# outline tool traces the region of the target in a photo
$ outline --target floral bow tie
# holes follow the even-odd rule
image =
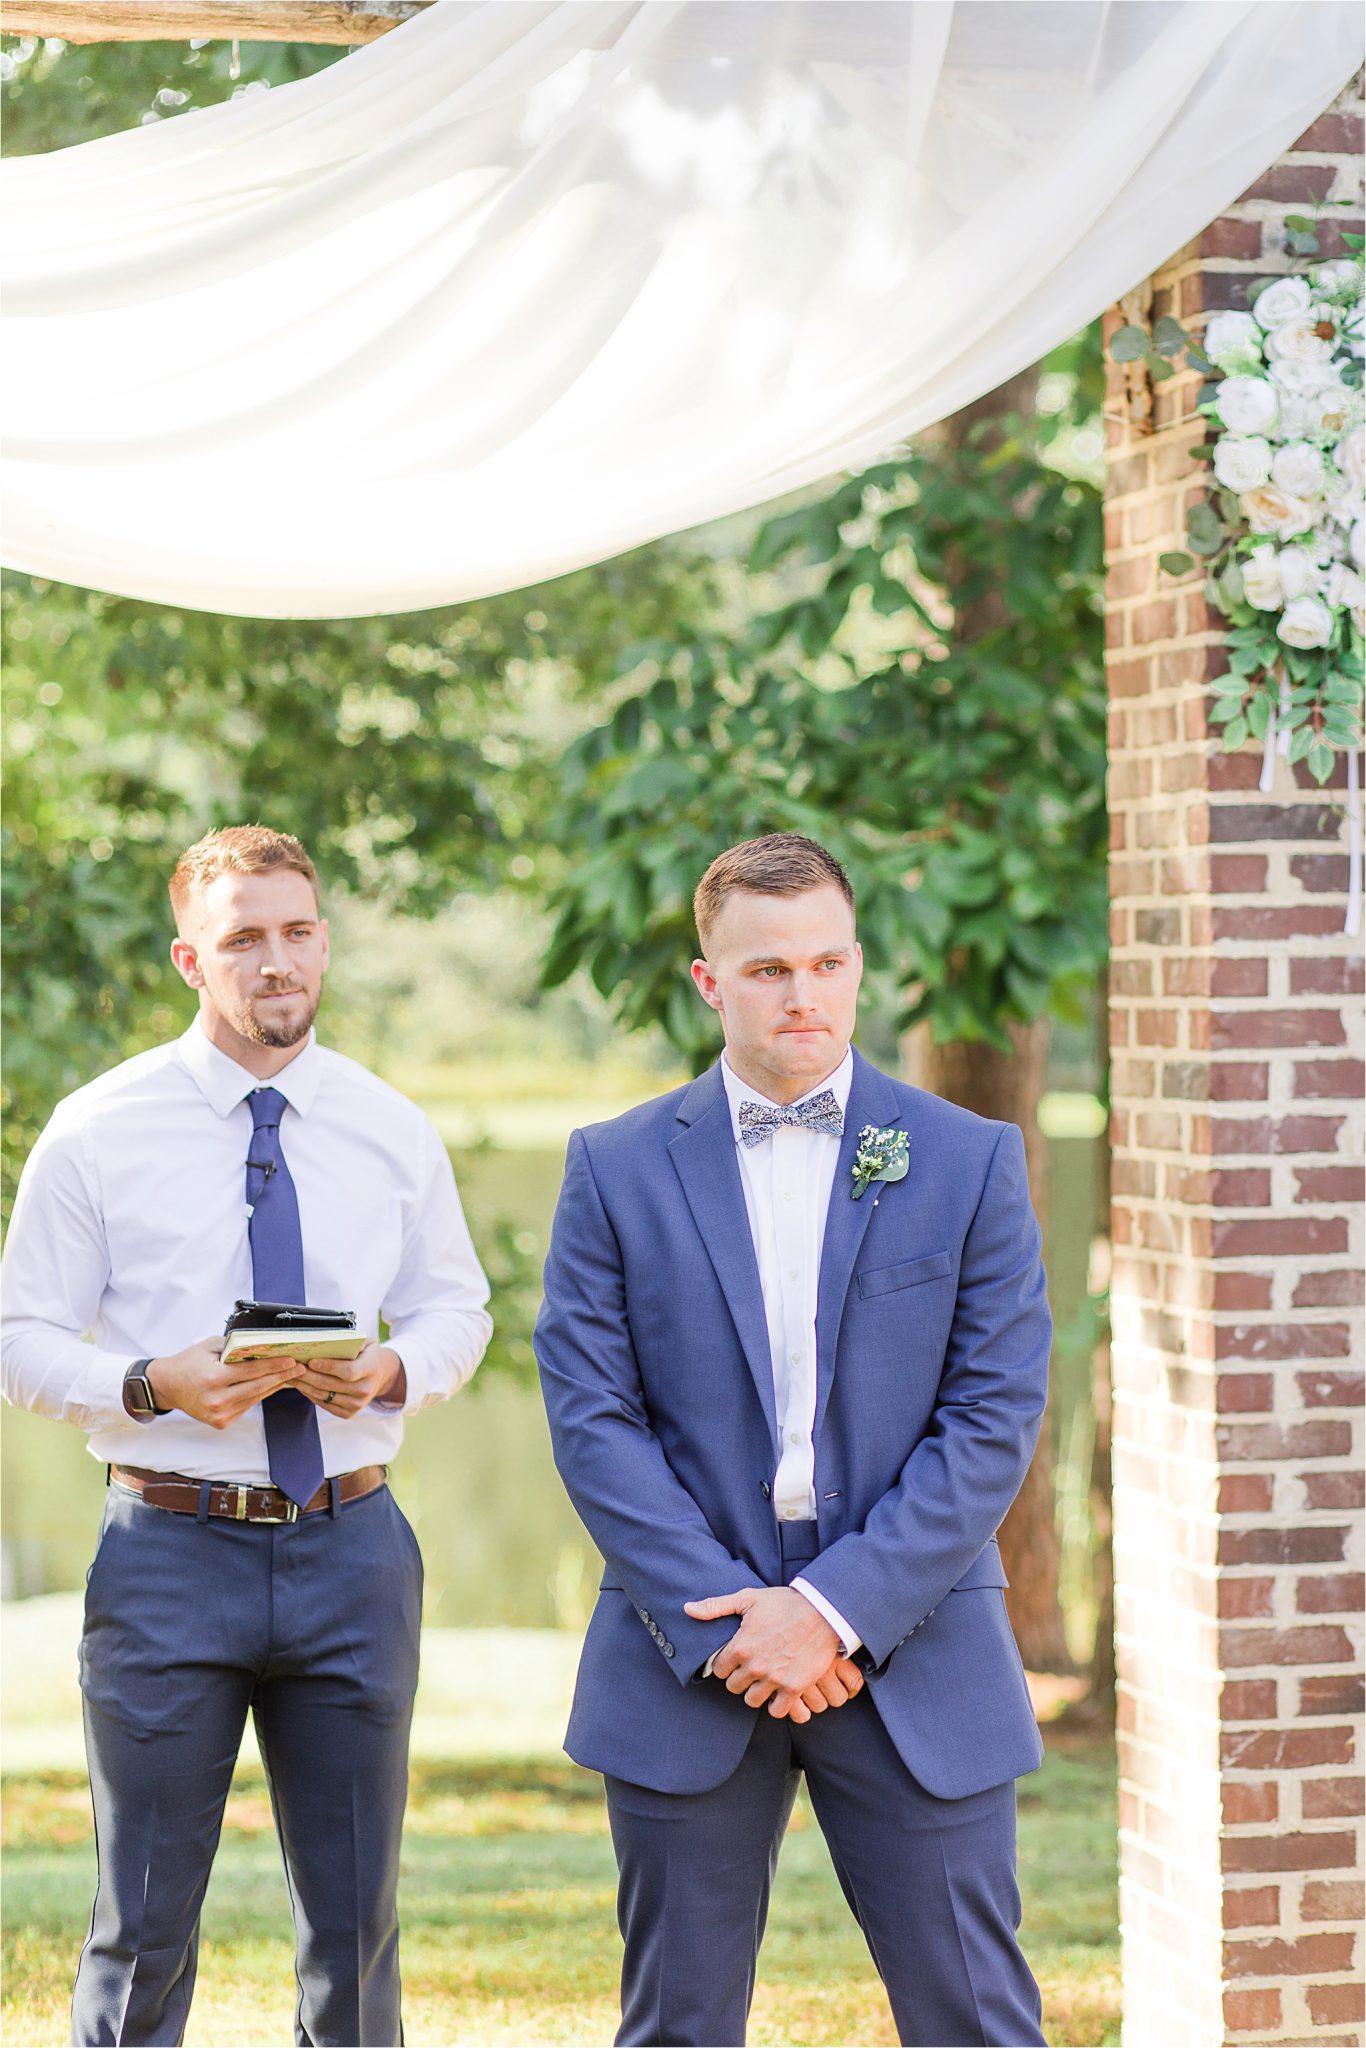
[[[742,1102],[739,1113],[741,1143],[748,1148],[764,1142],[780,1127],[792,1126],[837,1136],[843,1133],[844,1117],[833,1091],[827,1090],[796,1105],[780,1105],[749,1100]]]

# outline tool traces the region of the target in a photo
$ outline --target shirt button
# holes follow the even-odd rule
[[[793,1446],[800,1446],[803,1440],[801,1432],[795,1431],[790,1431],[788,1438],[789,1444]]]
[[[802,1355],[800,1351],[793,1351],[790,1356],[790,1362],[794,1364],[799,1364],[802,1359]]]
[[[782,1511],[782,1519],[794,1520],[799,1518],[798,1511],[794,1508],[787,1508]]]
[[[788,1278],[795,1281],[798,1277],[798,1269],[788,1269]]]
[[[790,1202],[793,1198],[793,1191],[789,1189],[784,1191],[783,1200]]]

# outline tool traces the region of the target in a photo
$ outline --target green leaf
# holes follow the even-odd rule
[[[1179,321],[1170,316],[1162,316],[1155,323],[1152,338],[1152,348],[1163,357],[1172,357],[1180,353],[1187,345],[1190,338]]]
[[[1151,351],[1146,358],[1146,366],[1150,379],[1155,383],[1161,383],[1173,377],[1176,373],[1174,366],[1160,355]]]
[[[1148,354],[1150,344],[1149,335],[1143,327],[1131,323],[1120,328],[1111,339],[1110,353],[1113,360],[1120,363],[1139,360]]]
[[[1184,551],[1171,551],[1159,555],[1159,566],[1165,572],[1173,576],[1181,576],[1187,574],[1194,566],[1194,558]]]
[[[1291,738],[1287,754],[1288,761],[1293,765],[1305,757],[1317,741],[1312,727],[1306,726],[1294,732]]]
[[[1211,708],[1208,714],[1209,723],[1214,724],[1226,723],[1241,715],[1242,709],[1243,694],[1241,690],[1236,696],[1223,696]]]
[[[1248,737],[1248,722],[1246,717],[1235,717],[1226,727],[1223,737],[1224,752],[1231,752],[1242,746]]]
[[[1333,763],[1333,750],[1326,743],[1320,742],[1310,750],[1307,758],[1309,767],[1316,780],[1321,784],[1325,783],[1331,774]]]

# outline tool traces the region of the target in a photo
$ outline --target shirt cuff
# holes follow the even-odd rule
[[[718,1651],[714,1651],[708,1657],[703,1667],[701,1675],[703,1679],[710,1678],[713,1674],[713,1668]]]
[[[833,1605],[803,1577],[798,1576],[791,1581],[792,1589],[799,1591],[815,1608],[834,1630],[841,1641],[842,1653],[847,1657],[853,1656],[862,1645],[862,1639]]]

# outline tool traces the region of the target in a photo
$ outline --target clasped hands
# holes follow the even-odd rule
[[[291,1357],[253,1357],[236,1355],[226,1363],[221,1356],[224,1338],[213,1336],[179,1353],[152,1361],[146,1371],[159,1407],[179,1410],[220,1430],[273,1393],[293,1385],[317,1406],[340,1419],[351,1419],[378,1398],[394,1404],[403,1400],[407,1381],[398,1354],[372,1340],[355,1359],[297,1360]]]
[[[857,1666],[843,1655],[837,1633],[800,1591],[789,1587],[747,1587],[733,1593],[686,1602],[684,1611],[693,1619],[709,1621],[734,1613],[742,1617],[739,1628],[714,1659],[711,1673],[755,1710],[767,1704],[769,1715],[802,1723],[831,1707],[841,1706],[863,1689],[864,1678]]]

